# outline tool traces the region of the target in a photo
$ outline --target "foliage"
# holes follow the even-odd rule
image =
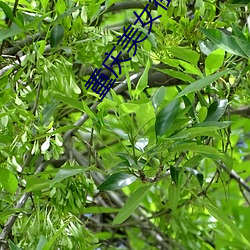
[[[101,68],[106,53],[116,45],[117,37],[123,34],[123,25],[127,26],[135,17],[133,11],[140,12],[149,1],[106,1],[60,0],[56,1],[40,0],[0,1],[0,109],[0,130],[1,134],[0,151],[0,243],[1,249],[177,249],[250,249],[249,215],[250,193],[249,177],[250,117],[249,53],[250,49],[248,1],[184,0],[172,0],[167,12],[150,4],[151,12],[154,16],[163,15],[153,25],[152,31],[146,40],[139,44],[136,54],[131,61],[123,63],[121,77],[101,103],[97,94],[84,86],[95,68]],[[119,53],[123,48],[117,45],[115,53]],[[135,51],[130,51],[124,58],[132,56]],[[145,35],[147,26],[141,29]],[[117,64],[113,69],[118,72]]]

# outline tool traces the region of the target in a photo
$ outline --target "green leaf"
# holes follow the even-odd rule
[[[221,31],[216,29],[208,29],[200,28],[201,32],[202,32],[213,42],[220,48],[232,54],[238,55],[242,57],[246,57],[246,55],[237,42],[236,38],[232,36],[229,36],[225,34]]]
[[[77,166],[77,167],[70,166],[66,166],[66,167],[60,169],[54,178],[51,183],[51,186],[55,184],[56,183],[60,182],[66,178],[71,177],[69,176],[73,176],[86,171],[86,169],[82,167]]]
[[[22,209],[17,209],[9,208],[7,207],[5,211],[0,212],[0,222],[3,223],[4,223],[6,219],[8,219],[9,216],[15,213],[22,212],[24,211],[23,207]]]
[[[134,182],[137,178],[133,175],[124,172],[121,172],[113,174],[106,179],[98,188],[100,190],[117,190],[129,185]]]
[[[178,47],[174,48],[169,48],[168,50],[173,53],[174,56],[184,60],[191,63],[191,64],[196,66],[198,62],[200,55],[200,54],[195,51],[193,51],[189,49]]]
[[[51,249],[52,246],[54,242],[65,229],[68,225],[69,223],[70,222],[66,223],[64,221],[65,225],[60,228],[60,229],[55,232],[53,236],[45,245],[42,250],[47,250]]]
[[[144,28],[141,26],[138,27],[139,31],[141,31],[146,37],[147,35],[147,41],[149,41],[152,46],[152,47],[157,49],[157,45],[156,41],[155,36],[153,33],[149,33],[148,35],[148,30]]]
[[[185,150],[196,152],[215,161],[221,160],[230,168],[232,164],[230,161],[231,158],[229,157],[225,154],[219,152],[216,148],[205,145],[197,145],[197,144],[193,142],[191,143],[184,143],[183,146],[178,144],[172,147],[171,151],[172,153],[177,152],[179,152]]]
[[[58,108],[59,102],[55,100],[52,100],[49,104],[45,104],[44,107],[42,114],[42,124],[46,124],[50,119],[53,115],[56,109]]]
[[[249,248],[250,248],[250,243],[240,231],[233,221],[228,218],[223,212],[211,204],[200,199],[203,203],[210,214],[214,217],[220,222],[221,222],[226,229],[234,236],[239,240],[246,246]]]
[[[171,181],[168,191],[168,203],[170,208],[174,211],[177,209],[178,202],[180,197],[180,189],[172,182]]]
[[[150,65],[150,60],[148,60],[146,66],[146,67],[137,84],[136,87],[134,95],[135,98],[137,98],[142,91],[147,87],[148,83],[148,73]]]
[[[53,130],[53,132],[45,133],[41,135],[37,135],[39,136],[33,138],[32,140],[35,140],[50,136],[51,135],[60,134],[64,132],[67,132],[69,130],[79,128],[79,126],[71,125],[66,125],[68,126],[64,126],[57,129]]]
[[[205,72],[207,76],[210,75],[220,69],[223,64],[224,61],[225,51],[221,49],[218,49],[209,54],[205,61]]]
[[[187,94],[190,93],[200,90],[210,84],[214,82],[224,75],[230,72],[230,70],[226,70],[219,72],[201,79],[194,82],[189,85],[182,91],[177,95],[177,98]]]
[[[204,177],[202,173],[193,168],[186,167],[185,169],[193,175],[195,176],[199,183],[202,188],[202,186],[204,181]]]
[[[175,168],[177,167],[170,166],[170,172],[171,178],[175,185],[178,186],[179,174],[179,172],[182,170],[179,168]]]
[[[50,41],[50,43],[51,47],[55,47],[60,43],[63,38],[64,33],[64,29],[62,25],[60,24],[59,24],[55,26],[54,27],[51,32]]]
[[[79,5],[77,6],[72,8],[66,11],[57,17],[56,20],[54,20],[53,24],[57,23],[61,20],[68,16],[69,15],[70,15],[75,12],[79,10],[79,9],[83,7],[83,5]]]
[[[10,240],[8,241],[10,249],[11,250],[23,250],[20,248],[16,245]]]
[[[16,191],[18,187],[18,181],[16,177],[12,172],[7,169],[3,168],[0,168],[0,182],[4,188],[5,189],[12,194],[14,194]]]
[[[204,122],[213,121],[217,122],[217,121],[221,120],[220,119],[224,114],[226,110],[228,104],[228,100],[226,99],[221,99],[223,100],[216,101],[210,105],[208,109],[208,113],[206,118]]]
[[[209,55],[210,53],[218,48],[218,46],[211,41],[207,39],[203,41],[200,40],[199,42],[199,46],[202,53],[206,55]]]
[[[51,184],[51,180],[46,179],[41,177],[33,176],[26,178],[26,187],[24,191],[25,192],[37,191],[42,190],[49,188]]]
[[[108,8],[109,7],[115,3],[117,1],[115,0],[106,0],[105,2],[105,6],[107,10]]]
[[[14,21],[14,17],[13,13],[11,9],[7,4],[2,1],[0,1],[0,8],[2,8],[6,16],[12,21]]]
[[[238,44],[245,54],[249,57],[250,57],[250,43],[244,36],[244,39],[243,39],[239,37],[235,37],[236,40]]]
[[[234,24],[232,24],[232,34],[236,39],[236,40],[240,47],[247,56],[250,57],[250,43],[249,41],[239,28]],[[242,73],[243,75],[243,72]]]
[[[127,201],[121,209],[117,215],[112,223],[113,224],[120,224],[126,220],[134,211],[136,209],[143,199],[147,194],[151,186],[149,185],[145,185],[139,188],[131,195],[130,196]]]
[[[49,2],[49,0],[40,0],[41,4],[44,9],[46,9]]]
[[[179,65],[183,67],[184,68],[184,72],[187,73],[188,73],[200,76],[201,78],[203,75],[197,66],[193,66],[193,65],[187,62],[179,60]]]
[[[179,103],[178,99],[174,99],[173,101],[160,111],[156,118],[155,126],[156,136],[161,136],[167,132],[174,122],[178,113],[179,107]]]
[[[195,81],[195,79],[187,74],[182,72],[171,69],[157,69],[157,70],[166,74],[168,74],[168,75],[181,80],[185,82],[189,82],[190,83]]]
[[[85,110],[84,110],[82,102],[81,102],[77,100],[61,94],[56,92],[55,91],[53,97],[58,100],[69,105],[70,106],[79,110],[83,112],[85,112]]]
[[[140,109],[140,105],[139,104],[131,103],[124,103],[120,105],[119,104],[119,109],[121,114],[127,114],[125,115],[133,113]]]
[[[40,16],[35,16],[35,19],[34,17],[29,15],[26,12],[25,14],[26,18],[28,15],[32,21],[25,26],[24,29],[26,31],[30,30],[31,29],[37,29],[37,28],[45,18],[50,16],[52,12],[46,12],[45,14],[41,16],[39,15]]]
[[[196,120],[196,118],[193,105],[192,104],[187,96],[182,96],[182,98],[184,102],[185,106],[188,110],[187,112],[192,119],[195,120]],[[181,92],[181,88],[180,90],[179,86],[176,86],[176,87],[178,90],[178,92]]]
[[[184,167],[193,168],[194,166],[198,166],[200,163],[204,158],[202,155],[196,155],[194,156],[185,162]]]
[[[204,135],[205,136],[207,132],[214,131],[220,128],[217,127],[193,127],[183,130],[176,134],[171,136],[170,139],[188,139],[193,138],[195,137]]]
[[[155,110],[156,112],[158,108],[163,101],[166,93],[166,87],[162,86],[155,92],[155,93],[152,97],[151,99],[153,106]]]
[[[245,36],[242,32],[236,25],[232,23],[232,34],[235,38],[236,37],[240,38],[244,40],[246,39],[247,43],[248,41]]]
[[[45,236],[43,235],[41,235],[37,246],[36,249],[37,250],[43,250],[43,248],[46,244],[48,242]]]
[[[0,42],[7,38],[14,36],[16,36],[23,32],[24,30],[19,28],[19,27],[15,25],[10,28],[0,30]]]
[[[119,212],[120,209],[111,207],[94,206],[89,206],[91,207],[84,207],[80,208],[81,215],[82,214],[97,214],[110,213],[114,213]]]
[[[222,129],[227,127],[231,124],[233,123],[230,121],[216,122],[218,121],[203,121],[205,122],[195,124],[193,127],[217,127],[217,129]]]
[[[198,117],[200,122],[203,122],[205,119],[207,115],[208,110],[207,109],[205,106],[202,106],[198,112]]]

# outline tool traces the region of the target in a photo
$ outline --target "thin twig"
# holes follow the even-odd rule
[[[14,69],[14,70],[19,68],[21,66],[20,63],[21,62],[23,62],[26,58],[29,55],[25,55],[19,58],[19,59],[14,61],[12,64],[8,65],[1,69],[0,70],[0,77],[4,75],[7,71]],[[46,45],[45,47],[45,51],[44,51],[45,53],[49,52],[51,48],[50,45]]]
[[[234,170],[230,170],[226,167],[224,163],[220,163],[222,164],[218,164],[220,168],[221,168],[227,172],[230,176],[232,179],[236,180],[239,184],[240,185],[247,191],[250,192],[250,186],[237,174]]]
[[[40,95],[41,85],[41,79],[39,83],[38,82],[38,87],[37,92],[36,99],[33,109],[33,114],[36,115],[36,113],[38,105]]]
[[[240,190],[245,200],[248,205],[249,207],[250,205],[250,201],[243,189],[241,185],[239,185]]]
[[[15,222],[18,217],[19,216],[15,213],[14,215],[10,216],[6,223],[5,224],[0,235],[0,242],[6,238],[9,234],[10,233],[13,226]],[[26,194],[25,192],[17,202],[14,208],[15,209],[19,209],[23,207],[31,194],[31,192],[27,192]],[[44,170],[48,164],[48,162],[44,162],[36,169],[35,174],[37,174],[44,171]]]
[[[24,39],[13,44],[13,47],[7,48],[3,50],[3,55],[15,55],[15,54],[26,46],[30,45],[41,38],[43,38],[44,37],[46,33],[44,32],[40,32],[30,36],[28,36]]]

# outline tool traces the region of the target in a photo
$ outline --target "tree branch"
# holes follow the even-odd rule
[[[250,187],[237,173],[233,170],[229,170],[226,166],[226,165],[222,163],[223,164],[219,164],[220,168],[221,168],[227,172],[230,176],[230,177],[238,182],[240,186],[242,186],[246,191],[250,192]]]
[[[7,221],[4,226],[0,235],[0,243],[8,236],[11,231],[12,228],[18,216],[17,214],[13,214]],[[25,192],[17,202],[14,208],[15,209],[19,209],[23,207],[31,194],[31,192],[27,192],[26,194]],[[48,162],[43,162],[36,170],[34,174],[37,174],[44,171],[44,170],[48,164]]]
[[[39,39],[44,37],[45,36],[45,32],[40,32],[38,33],[37,33],[32,36],[28,36],[24,39],[13,44],[13,47],[7,48],[3,50],[3,55],[15,55],[18,51],[22,49],[26,46],[30,45],[35,41],[39,40]]]
[[[129,2],[122,2],[116,3],[111,6],[110,6],[107,10],[105,6],[102,6],[101,11],[106,13],[113,12],[121,11],[127,9],[143,9],[145,8],[145,4],[144,4],[140,2],[133,1]]]
[[[15,60],[12,64],[6,66],[0,70],[0,77],[2,76],[8,71],[12,69],[15,69],[13,70],[17,69],[21,66],[20,63],[21,62],[23,62],[27,56],[28,55],[25,55],[21,57],[20,56],[19,60]],[[51,48],[50,45],[46,45],[45,48],[45,53],[49,52]]]

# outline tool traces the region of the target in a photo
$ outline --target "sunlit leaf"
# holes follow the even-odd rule
[[[224,99],[216,101],[210,105],[208,109],[208,113],[206,118],[204,122],[213,121],[217,122],[224,114],[226,110],[228,104],[228,100],[227,99]]]
[[[185,73],[171,69],[157,69],[157,70],[166,74],[173,77],[181,80],[185,82],[189,82],[190,83],[195,81],[195,79],[189,75]]]
[[[233,123],[230,121],[225,121],[221,122],[220,120],[220,122],[216,121],[203,121],[205,122],[198,123],[193,126],[194,127],[217,127],[217,129],[220,129],[228,127],[231,124]]]
[[[187,129],[186,129],[170,137],[170,138],[175,139],[181,139],[186,138],[184,139],[193,138],[197,136],[207,135],[205,134],[211,131],[214,131],[220,128],[216,127],[192,127]]]
[[[51,184],[51,180],[46,179],[41,177],[31,176],[26,178],[26,187],[24,191],[26,192],[35,191],[43,190],[49,188]]]
[[[60,169],[52,181],[51,185],[56,184],[54,183],[60,182],[66,178],[68,178],[68,177],[76,175],[85,171],[86,169],[83,167],[76,167],[70,166],[66,168],[66,167]]]
[[[149,59],[146,65],[145,69],[138,82],[136,88],[135,93],[135,97],[139,97],[137,96],[147,87],[148,83],[148,72],[150,65],[150,61]]]
[[[157,110],[160,105],[163,101],[166,93],[166,87],[162,86],[155,92],[155,93],[152,98],[151,98],[154,109]]]
[[[40,1],[43,8],[46,9],[49,2],[49,0],[42,0]]]
[[[171,183],[170,184],[168,191],[168,202],[169,206],[172,210],[176,210],[177,208],[178,203],[180,196],[180,189],[175,185],[177,184]]]
[[[235,37],[224,34],[222,31],[215,29],[208,29],[200,28],[201,31],[213,42],[220,48],[232,54],[238,55],[242,57],[246,57],[246,55],[237,42],[236,38]]]
[[[222,223],[228,231],[232,233],[232,235],[242,242],[246,247],[250,248],[250,243],[240,231],[233,221],[226,216],[222,211],[211,204],[207,202],[203,201],[203,203],[211,215],[215,217],[218,221]]]
[[[108,207],[96,206],[93,206],[89,207],[83,207],[80,209],[82,214],[99,214],[110,213],[114,213],[119,212],[120,209],[116,208]]]
[[[134,175],[122,172],[117,173],[113,174],[106,179],[98,188],[100,190],[115,190],[120,189],[131,184],[132,183],[137,179]]]
[[[208,111],[206,107],[202,106],[204,107],[201,107],[198,113],[198,117],[200,122],[203,122],[205,119],[207,115],[207,111]]]
[[[0,182],[5,189],[12,194],[14,194],[16,191],[18,187],[18,181],[16,177],[12,172],[7,169],[3,168],[0,168]]]
[[[220,72],[219,72],[201,79],[194,82],[189,85],[181,92],[176,96],[179,97],[180,97],[189,93],[194,92],[200,90],[210,84],[214,82],[224,75],[230,72],[229,70],[224,70]]]
[[[195,51],[189,49],[178,47],[174,47],[167,49],[172,52],[174,56],[175,56],[186,61],[191,63],[193,65],[197,65],[200,55]]]
[[[5,3],[2,1],[0,1],[0,8],[2,8],[6,16],[12,21],[14,20],[14,16],[12,11],[10,7]]]
[[[59,93],[54,93],[54,97],[58,100],[69,105],[70,106],[75,108],[83,112],[84,112],[84,110],[83,106],[81,102],[75,99],[71,98],[67,96],[65,96]]]
[[[121,113],[128,114],[132,113],[136,111],[140,108],[140,105],[132,103],[124,103],[120,105],[119,108],[121,111]]]
[[[223,64],[225,54],[224,50],[220,49],[218,49],[209,54],[205,61],[205,69],[206,75],[210,75],[220,69]]]

